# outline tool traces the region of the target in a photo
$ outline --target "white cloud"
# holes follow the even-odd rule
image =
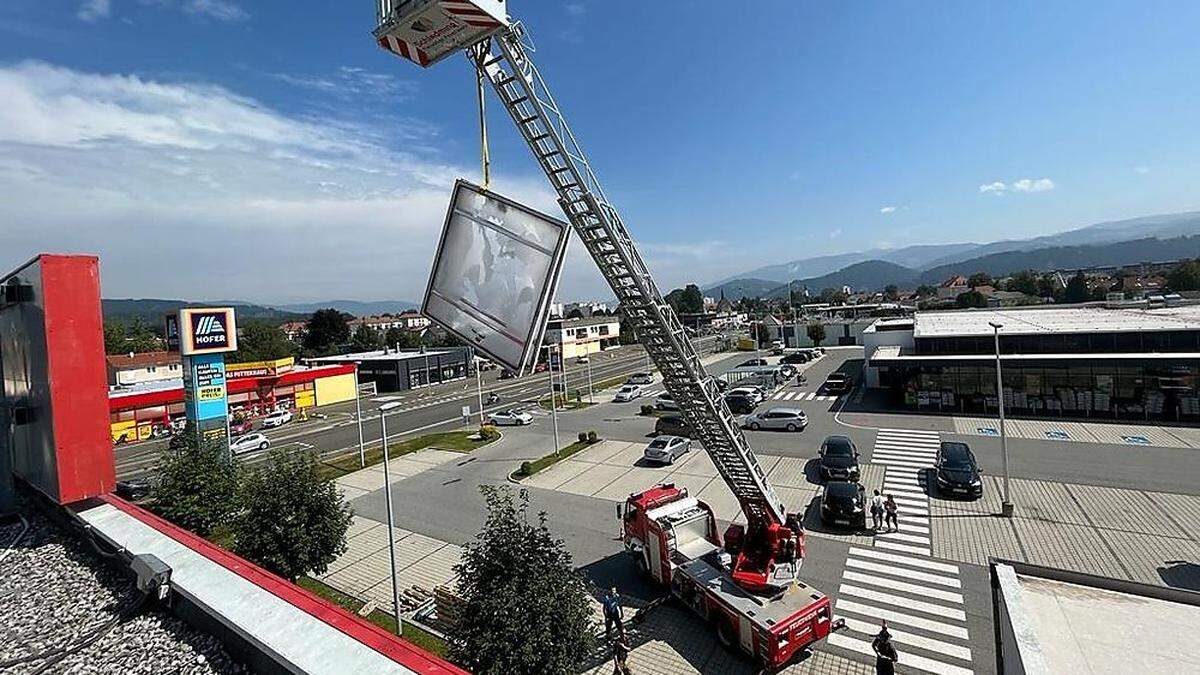
[[[998,181],[986,184],[979,185],[979,192],[982,193],[1002,194],[1007,190],[1007,186],[1004,182]]]
[[[1132,168],[1133,172],[1140,175],[1144,175],[1150,173],[1150,168],[1146,166],[1139,165]]]
[[[840,228],[833,228],[828,234],[829,239],[837,239],[843,234],[843,230]]]
[[[240,21],[248,18],[249,14],[240,6],[228,0],[189,0],[182,6],[185,12],[195,15],[201,15],[224,21]]]
[[[291,85],[333,95],[345,100],[356,99],[368,95],[375,97],[393,97],[388,103],[394,103],[396,98],[407,99],[417,92],[416,82],[401,79],[389,74],[372,72],[362,68],[343,66],[334,71],[321,75],[302,75],[290,73],[266,73],[269,77]]]
[[[586,13],[587,9],[586,5],[581,2],[568,2],[563,6],[569,15],[575,17],[580,16]]]
[[[1048,178],[1033,179],[1027,178],[1023,178],[1014,182],[1012,186],[1013,190],[1019,192],[1041,192],[1051,190],[1055,188],[1054,182]]]
[[[374,130],[350,120],[309,120],[285,114],[223,88],[200,84],[153,81],[134,76],[90,73],[35,62],[0,67],[0,174],[0,222],[19,225],[0,227],[0,251],[10,267],[37,251],[87,251],[101,255],[104,292],[110,297],[239,298],[282,301],[350,296],[371,299],[420,297],[441,227],[451,184],[459,176],[474,177],[476,169],[457,166],[429,153],[393,150]],[[541,179],[499,176],[495,189],[548,212],[556,208],[553,194]],[[598,280],[582,271],[563,279],[566,293]],[[419,136],[404,148],[432,146],[431,138]],[[436,133],[436,127],[417,127],[411,134]]]
[[[885,206],[879,209],[879,214],[890,214],[895,212],[899,208],[896,206]]]
[[[86,22],[95,22],[103,18],[108,18],[111,14],[111,0],[84,0],[77,13],[77,18]]]

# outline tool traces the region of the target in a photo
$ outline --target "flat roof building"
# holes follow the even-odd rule
[[[465,378],[474,373],[473,366],[474,350],[468,347],[453,347],[453,348],[404,351],[388,349],[306,359],[312,364],[357,364],[360,383],[375,383],[378,392],[391,392],[402,391]]]
[[[879,320],[864,332],[866,386],[884,390],[897,407],[934,412],[987,413],[997,411],[994,322],[998,326],[1005,409],[1017,415],[1141,420],[1200,421],[1200,304],[1154,309],[1098,306],[986,309],[945,312],[917,312],[910,324],[894,320]]]

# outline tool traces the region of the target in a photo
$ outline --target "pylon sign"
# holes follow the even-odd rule
[[[237,332],[235,312],[232,308],[189,308],[180,310],[176,321],[183,371],[185,413],[202,440],[225,440],[229,437],[227,380],[223,353],[237,350]]]

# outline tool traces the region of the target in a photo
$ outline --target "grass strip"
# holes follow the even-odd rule
[[[531,476],[560,461],[564,460],[601,440],[600,438],[595,441],[577,441],[565,447],[557,454],[551,453],[531,462],[523,462],[520,468],[512,475],[519,479]]]
[[[428,434],[402,441],[389,439],[389,458],[393,459],[408,454],[427,448],[435,448],[450,451],[466,453],[484,446],[493,441],[495,437],[484,439],[472,438],[478,434],[478,430],[460,430]],[[322,475],[334,479],[361,469],[358,453],[353,451],[331,459],[322,460]],[[382,443],[367,448],[365,453],[366,467],[381,463],[383,459]]]
[[[353,613],[357,614],[365,603],[332,587],[317,579],[305,576],[300,578],[297,583],[301,587]],[[404,633],[401,638],[428,652],[444,658],[447,654],[448,647],[445,641],[437,636],[412,623],[406,623],[403,629]],[[396,622],[393,615],[380,609],[375,609],[364,618],[394,635],[396,630]]]

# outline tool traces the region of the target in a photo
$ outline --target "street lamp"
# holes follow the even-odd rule
[[[388,529],[388,544],[390,564],[390,574],[392,589],[394,614],[396,621],[396,635],[403,635],[400,607],[399,591],[396,579],[396,560],[394,530],[395,530],[390,482],[388,439],[386,424],[386,414],[400,406],[400,402],[389,402],[379,408],[382,428],[385,503]]]
[[[554,448],[555,455],[558,456],[560,448],[557,419],[557,410],[555,386],[553,366],[553,354],[551,346],[547,345],[547,371],[549,376],[550,388],[550,397],[552,417]]]
[[[479,366],[481,361],[479,358],[475,358],[474,363],[476,372],[478,404],[479,408],[479,419],[480,427],[482,428],[484,424],[484,406],[482,392],[481,370]]]
[[[589,405],[594,403],[593,393],[592,376],[590,357],[589,357],[586,363],[587,369],[588,384],[589,398]]]
[[[1003,482],[1002,509],[1002,515],[1007,518],[1011,518],[1014,510],[1010,497],[1008,452],[1006,435],[1000,351],[999,332],[1003,325],[995,322],[988,322],[994,330],[994,342],[997,382],[997,393],[1000,434],[1002,450]]]
[[[358,367],[356,363],[354,373],[355,398],[356,406],[356,415],[358,438],[360,461],[360,468],[365,468],[365,451],[361,402],[361,393],[358,376]]]

